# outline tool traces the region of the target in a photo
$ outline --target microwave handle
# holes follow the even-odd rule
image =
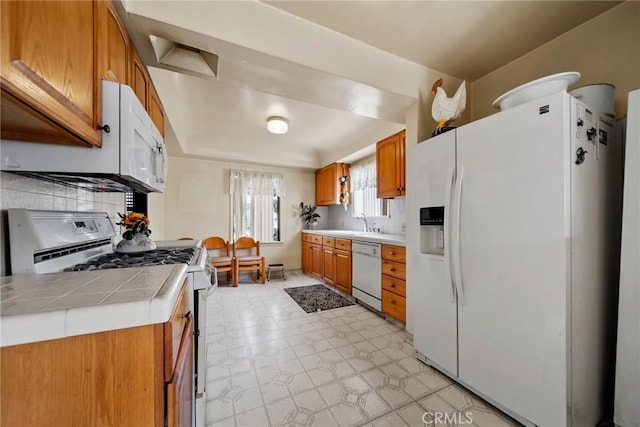
[[[167,172],[168,162],[166,148],[163,143],[157,143],[156,151],[157,149],[156,158],[156,171],[157,181],[163,183],[165,182]],[[161,157],[162,165],[159,171],[158,167],[158,157]]]

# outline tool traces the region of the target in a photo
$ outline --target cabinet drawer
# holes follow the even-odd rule
[[[382,245],[382,258],[385,259],[402,263],[406,263],[406,251],[405,247],[388,245]]]
[[[335,241],[335,247],[336,249],[340,249],[348,251],[351,251],[351,240],[346,239],[342,239],[336,238]]]
[[[406,265],[401,263],[386,260],[382,260],[382,274],[394,277],[402,280],[406,280]]]
[[[312,235],[307,233],[301,233],[302,237],[302,241],[305,242],[312,242]]]
[[[165,380],[168,381],[172,378],[173,372],[185,327],[193,314],[189,311],[188,298],[188,287],[185,280],[181,291],[179,295],[173,312],[170,318],[164,327],[165,353]]]
[[[324,247],[329,247],[334,248],[335,246],[335,238],[333,237],[323,237],[322,239],[322,243]]]
[[[382,275],[382,288],[403,297],[406,297],[406,284],[405,280],[398,279],[390,276]]]
[[[318,235],[311,234],[311,242],[317,244],[322,244],[322,236]]]
[[[382,311],[392,317],[406,324],[406,300],[405,298],[385,290],[382,290]]]

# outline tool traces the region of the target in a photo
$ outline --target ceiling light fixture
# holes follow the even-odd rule
[[[277,116],[272,116],[267,119],[267,129],[270,133],[277,134],[284,134],[288,132],[288,122],[285,118]]]

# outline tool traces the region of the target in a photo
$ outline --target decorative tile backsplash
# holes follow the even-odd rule
[[[0,222],[2,234],[2,239],[0,247],[0,275],[4,276],[9,274],[10,259],[9,250],[9,240],[7,220],[7,209],[12,208],[19,208],[45,210],[86,211],[107,212],[113,223],[120,221],[117,212],[125,212],[125,193],[98,193],[70,187],[6,172],[0,172],[0,205],[1,213]]]

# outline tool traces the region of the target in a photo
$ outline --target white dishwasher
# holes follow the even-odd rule
[[[381,312],[381,244],[366,242],[352,241],[352,296],[358,300]]]

